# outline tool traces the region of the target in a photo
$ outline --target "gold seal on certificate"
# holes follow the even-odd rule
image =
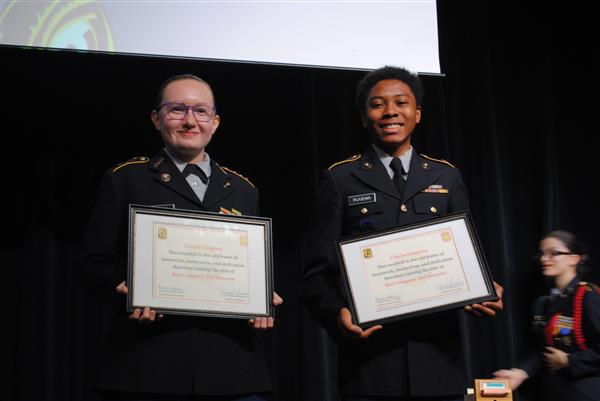
[[[462,212],[399,228],[371,233],[338,241],[338,253],[346,286],[351,311],[357,324],[365,326],[463,306],[497,298],[488,267],[468,212]]]
[[[245,319],[263,316],[272,316],[272,271],[271,220],[267,218],[239,216],[145,206],[131,205],[130,210],[129,256],[128,282],[130,286],[127,307],[129,311],[138,308],[149,307],[162,313],[241,318]]]

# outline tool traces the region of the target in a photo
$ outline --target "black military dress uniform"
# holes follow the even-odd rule
[[[540,297],[536,303],[533,328],[540,346],[538,350],[532,351],[518,367],[526,371],[532,379],[539,379],[541,393],[544,401],[600,401],[600,293],[597,286],[580,281],[578,276],[570,282],[561,295],[556,295]],[[567,367],[559,370],[554,374],[548,373],[544,367],[542,355],[544,346],[552,346],[567,353],[569,362]]]
[[[128,209],[130,204],[172,206],[176,208],[216,212],[224,208],[228,210],[235,209],[245,215],[259,215],[258,191],[251,183],[236,173],[221,167],[211,160],[211,177],[203,201],[199,200],[182,174],[163,150],[153,158],[135,158],[107,172],[103,179],[98,196],[83,242],[83,256],[77,272],[83,284],[99,297],[114,304],[117,312],[108,337],[108,345],[100,371],[98,386],[100,390],[131,392],[180,394],[231,395],[270,391],[271,384],[260,339],[244,320],[173,316],[165,316],[162,320],[148,324],[129,321],[125,306],[125,296],[116,293],[116,286],[126,279]]]
[[[335,250],[334,241],[346,236],[405,225],[468,209],[468,197],[459,171],[447,162],[426,157],[413,152],[403,195],[399,194],[397,189],[374,149],[370,147],[365,153],[335,164],[323,173],[315,212],[307,238],[307,269],[302,281],[302,292],[305,303],[311,312],[339,343],[339,374],[340,390],[343,396],[430,396],[463,394],[466,386],[459,334],[458,311],[452,311],[390,323],[365,341],[348,341],[343,338],[337,325],[339,310],[347,305],[343,294]]]

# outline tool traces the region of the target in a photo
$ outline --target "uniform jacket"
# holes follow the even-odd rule
[[[190,394],[237,394],[266,391],[271,387],[262,347],[258,337],[244,320],[173,316],[166,316],[160,321],[149,324],[141,324],[129,321],[125,306],[125,296],[116,293],[115,287],[126,279],[128,209],[130,204],[153,205],[168,205],[177,208],[216,212],[222,207],[229,210],[236,209],[245,215],[258,215],[258,190],[244,178],[220,166],[211,160],[211,175],[204,201],[198,199],[183,176],[165,152],[161,152],[153,158],[135,158],[105,173],[83,242],[83,257],[76,271],[85,287],[98,297],[114,305],[116,313],[109,335],[104,360],[100,368],[98,387],[104,390],[155,393]]]
[[[456,311],[443,312],[387,324],[366,341],[344,341],[336,322],[339,310],[347,305],[341,285],[339,268],[335,251],[334,241],[350,235],[397,227],[468,209],[467,193],[458,170],[446,162],[427,158],[413,152],[403,198],[399,195],[385,168],[372,147],[361,156],[356,156],[335,165],[323,172],[315,213],[306,240],[306,270],[301,287],[306,306],[339,343],[339,371],[340,391],[345,395],[397,396],[408,395],[436,395],[463,394],[465,387],[463,361],[460,350],[458,316]],[[375,193],[376,202],[354,205],[347,197]]]
[[[561,295],[556,295],[540,298],[536,303],[536,318],[534,322],[534,331],[540,348],[530,353],[520,366],[533,378],[539,378],[544,399],[550,401],[585,401],[600,400],[600,294],[592,288],[587,286],[582,299],[580,325],[582,334],[585,341],[586,350],[577,345],[574,314],[574,297],[580,285],[584,285],[577,276],[567,287]],[[545,371],[542,356],[543,346],[550,345],[569,354],[569,365],[555,374],[550,374]]]

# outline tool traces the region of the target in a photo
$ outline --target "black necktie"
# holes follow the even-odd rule
[[[191,174],[192,174],[198,177],[205,184],[207,184],[208,180],[208,178],[205,173],[200,167],[195,164],[187,164],[184,169],[183,168],[182,174],[186,177]]]
[[[390,166],[394,173],[393,181],[400,195],[402,196],[404,191],[405,185],[405,180],[402,176],[406,174],[401,161],[399,158],[393,158],[390,164]]]

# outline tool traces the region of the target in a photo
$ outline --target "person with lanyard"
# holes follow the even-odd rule
[[[76,269],[80,281],[91,293],[115,306],[115,314],[100,367],[97,385],[105,400],[152,400],[179,401],[183,400],[264,401],[272,388],[263,348],[255,330],[271,329],[275,325],[272,318],[261,317],[247,321],[235,319],[181,316],[161,316],[150,308],[137,309],[128,315],[125,304],[128,287],[125,281],[128,243],[128,212],[130,204],[160,206],[173,208],[255,216],[259,214],[259,192],[250,181],[237,173],[216,163],[205,151],[220,123],[212,90],[207,82],[190,73],[168,78],[159,89],[155,108],[150,116],[165,145],[153,158],[136,157],[105,172],[83,241],[82,258]],[[281,305],[282,299],[274,292],[273,305]]]
[[[594,284],[580,280],[579,272],[586,267],[588,260],[584,245],[570,232],[559,230],[548,233],[540,242],[540,251],[536,258],[541,266],[543,275],[553,281],[553,287],[549,295],[538,298],[535,303],[532,328],[540,348],[531,352],[516,368],[497,370],[494,374],[495,378],[511,380],[513,390],[518,389],[522,383],[531,378],[539,378],[540,389],[544,401],[600,401],[600,289]]]
[[[301,291],[306,307],[338,343],[339,391],[345,401],[402,400],[461,400],[467,385],[460,346],[459,311],[442,312],[364,329],[353,323],[340,283],[340,273],[335,250],[335,241],[347,236],[406,225],[468,209],[468,196],[458,169],[446,161],[419,154],[411,145],[411,135],[421,119],[422,86],[418,76],[403,68],[386,66],[367,73],[357,86],[356,101],[363,125],[369,133],[372,144],[365,152],[334,164],[322,173],[315,211],[305,239],[306,268],[301,283]],[[502,307],[502,287],[495,284],[500,299],[468,306],[464,308],[473,314],[494,316]]]

